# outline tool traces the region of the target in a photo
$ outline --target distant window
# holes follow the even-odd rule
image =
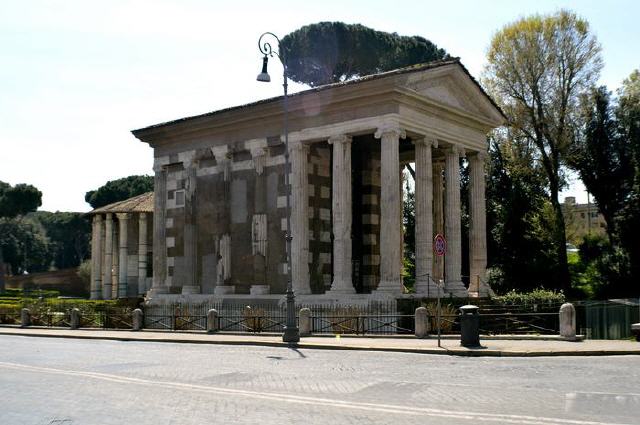
[[[580,213],[581,218],[585,218],[585,213]]]
[[[605,223],[600,223],[600,227],[603,228],[607,227],[606,226]]]
[[[597,212],[591,212],[591,217],[593,218],[597,218],[598,214]]]
[[[184,190],[177,190],[175,193],[175,205],[178,206],[184,206],[185,202],[185,195]]]

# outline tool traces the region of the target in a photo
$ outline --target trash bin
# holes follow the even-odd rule
[[[479,335],[479,307],[472,305],[465,305],[459,308],[461,317],[460,316],[461,336],[461,345],[465,347],[476,347],[480,346]]]

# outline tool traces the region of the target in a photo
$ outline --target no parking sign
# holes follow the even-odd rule
[[[434,239],[434,251],[437,256],[444,256],[446,252],[446,247],[447,245],[446,240],[443,235],[439,234],[437,234]]]

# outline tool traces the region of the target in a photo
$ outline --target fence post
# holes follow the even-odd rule
[[[217,332],[219,329],[218,313],[216,309],[210,309],[207,313],[207,331],[208,333]]]
[[[560,336],[567,339],[575,339],[576,335],[576,318],[575,307],[570,303],[565,303],[560,307],[559,314],[559,326]]]
[[[78,308],[74,308],[71,310],[70,319],[70,328],[73,329],[78,329],[80,326],[80,311]]]
[[[415,311],[415,336],[418,338],[424,338],[428,335],[429,331],[429,318],[427,309],[424,307],[418,307]]]
[[[133,310],[132,315],[132,330],[134,331],[138,331],[142,330],[144,322],[144,318],[143,311],[138,308]]]
[[[311,313],[310,309],[305,307],[305,308],[300,309],[299,314],[299,332],[301,337],[311,336]]]
[[[31,325],[31,317],[30,310],[27,308],[22,308],[21,311],[21,327],[27,327]]]

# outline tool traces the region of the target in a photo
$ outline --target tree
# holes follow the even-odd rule
[[[625,204],[617,219],[617,224],[622,246],[628,251],[632,278],[637,281],[640,276],[640,241],[637,237],[637,231],[640,227],[640,70],[636,70],[624,81],[619,93],[619,105],[616,112],[620,125],[621,136],[627,141],[633,158],[633,176],[629,179],[630,190],[625,200]],[[637,294],[637,287],[634,292]],[[630,288],[632,293],[634,288]]]
[[[38,189],[31,185],[23,184],[19,184],[12,186],[7,183],[0,181],[0,217],[13,218],[19,215],[23,215],[29,212],[34,211],[42,204],[41,200],[42,194]]]
[[[153,190],[153,177],[144,175],[136,175],[110,181],[96,190],[87,192],[85,196],[85,201],[90,204],[93,208],[98,208],[116,202],[149,192]]]
[[[29,215],[32,218],[38,221],[44,228],[49,239],[53,258],[53,263],[56,268],[61,269],[79,266],[89,253],[89,242],[91,234],[91,225],[82,213],[66,212],[56,212],[38,211]]]
[[[550,286],[549,271],[557,268],[554,242],[550,239],[548,230],[553,224],[553,215],[549,216],[550,206],[544,191],[545,172],[533,162],[536,148],[524,140],[514,140],[514,133],[507,128],[495,131],[489,139],[490,162],[487,189],[487,226],[490,231],[488,238],[488,260],[490,283],[494,291],[500,291],[534,289],[540,286]]]
[[[16,218],[0,218],[0,249],[2,249],[6,263],[9,267],[9,271],[14,275],[21,274],[25,272],[38,272],[48,270],[51,263],[51,252],[49,248],[49,242],[44,229],[37,221],[27,217],[20,216]]]
[[[594,196],[599,210],[603,215],[607,223],[607,232],[610,243],[614,242],[615,225],[614,219],[617,214],[624,206],[631,188],[633,177],[632,153],[627,139],[620,134],[619,125],[613,110],[610,99],[610,94],[605,87],[600,87],[583,96],[581,116],[583,124],[583,131],[579,132],[569,161],[571,166],[578,171],[580,176],[588,191]]]
[[[449,54],[421,36],[401,36],[396,33],[388,33],[374,30],[359,24],[346,24],[342,22],[321,22],[305,26],[285,36],[282,40],[282,47],[286,54],[286,60],[290,78],[294,81],[307,84],[313,87],[347,80],[353,78],[417,64],[448,58]]]
[[[545,173],[545,185],[555,218],[554,237],[558,266],[557,277],[560,287],[569,290],[570,280],[567,262],[565,226],[558,195],[565,182],[564,175],[567,154],[575,138],[579,97],[593,86],[602,67],[601,48],[595,37],[590,32],[588,23],[571,12],[561,10],[551,15],[536,15],[524,18],[508,25],[495,34],[490,45],[484,81],[485,85],[507,116],[509,125],[516,136],[512,140],[534,145],[538,149],[533,160],[540,162]]]
[[[0,181],[0,219],[11,219],[20,215],[26,214],[27,212],[34,211],[41,205],[41,200],[42,194],[38,189],[31,185],[23,184],[18,184],[12,187],[10,184]],[[3,243],[0,242],[0,292],[4,291],[5,287],[4,279],[5,275],[3,248]],[[5,235],[5,240],[8,240],[8,235]],[[0,232],[1,237],[4,232]]]

